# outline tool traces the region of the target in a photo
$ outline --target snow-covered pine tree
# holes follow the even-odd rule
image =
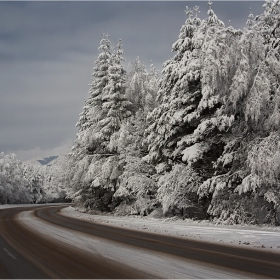
[[[107,34],[101,41],[99,49],[99,53],[93,75],[94,78],[90,90],[90,96],[86,103],[78,124],[79,130],[71,155],[73,164],[68,165],[75,169],[72,176],[73,186],[73,197],[76,197],[77,202],[81,203],[83,207],[100,210],[110,210],[112,196],[115,191],[117,179],[120,174],[120,169],[118,163],[118,150],[112,149],[111,138],[120,128],[123,121],[130,116],[130,104],[125,95],[126,74],[122,64],[123,59],[122,56],[123,52],[122,48],[121,39],[115,49],[112,48]]]
[[[92,77],[93,75],[93,79],[89,92],[90,96],[85,102],[85,106],[83,107],[83,111],[80,115],[79,121],[76,125],[79,129],[75,143],[73,148],[77,147],[76,153],[78,149],[83,156],[99,148],[99,146],[103,141],[103,135],[97,135],[100,137],[96,137],[96,132],[93,128],[97,127],[97,123],[104,118],[108,111],[104,111],[102,107],[103,103],[102,99],[104,94],[104,88],[108,85],[109,79],[109,68],[112,63],[112,50],[111,43],[109,39],[107,34],[103,34],[102,40],[100,41],[99,54],[96,61],[95,60],[96,65],[93,70]]]
[[[111,150],[118,151],[119,157],[119,163],[123,171],[118,180],[117,190],[113,198],[113,202],[117,212],[123,214],[131,214],[131,213],[144,215],[149,213],[154,209],[156,184],[152,176],[155,172],[154,167],[143,161],[142,157],[147,154],[147,144],[144,137],[144,132],[147,127],[146,115],[155,107],[155,96],[157,91],[158,81],[159,78],[155,67],[151,66],[150,72],[148,73],[138,57],[130,64],[132,67],[128,75],[128,81],[127,94],[129,99],[133,105],[132,116],[123,123],[119,131],[113,134],[109,145]]]
[[[155,188],[156,184],[152,177],[155,172],[154,167],[142,160],[142,157],[147,154],[147,144],[144,137],[144,131],[147,127],[146,115],[156,106],[155,98],[157,91],[159,77],[155,67],[151,66],[150,72],[146,71],[145,67],[137,56],[136,60],[131,63],[131,70],[128,74],[127,88],[126,92],[129,99],[133,105],[131,117],[121,124],[121,128],[111,136],[110,140],[109,149],[118,153],[118,163],[122,170],[122,173],[119,178],[116,186],[117,190],[113,198],[113,203],[118,213],[127,213],[148,214],[154,209],[155,197]]]
[[[265,40],[265,43],[268,47],[268,52],[269,50],[270,52],[272,48],[277,54],[278,52],[278,59],[279,61],[280,51],[280,1],[278,0],[266,0],[264,5],[263,6],[265,9],[263,13],[259,16],[256,17],[257,21],[257,25],[254,27],[259,31],[260,31]]]
[[[168,163],[170,159],[173,162],[183,162],[191,166],[198,164],[198,160],[213,149],[211,159],[209,154],[203,161],[204,169],[199,168],[202,176],[209,176],[211,162],[222,152],[223,146],[211,141],[206,140],[217,131],[223,131],[230,125],[231,119],[224,116],[218,116],[218,109],[221,105],[219,98],[219,92],[215,90],[213,91],[208,87],[211,77],[206,73],[205,68],[209,67],[213,62],[213,57],[206,52],[211,53],[209,45],[212,39],[218,32],[224,28],[223,24],[217,17],[213,11],[210,2],[209,15],[208,19],[201,22],[197,17],[193,17],[193,11],[187,10],[188,18],[185,25],[181,29],[179,40],[172,46],[177,53],[174,58],[166,63],[163,72],[166,75],[161,84],[160,93],[159,93],[162,104],[151,113],[149,117],[151,124],[147,131],[150,142],[150,152],[146,159],[152,162],[164,162],[168,171]],[[196,6],[195,11],[197,15],[198,8]]]
[[[217,53],[215,53],[215,38],[225,29],[223,24],[217,17],[212,9],[212,3],[209,2],[208,20],[197,19],[198,7],[194,7],[195,17],[192,11],[187,8],[188,18],[180,33],[178,41],[172,46],[177,53],[173,58],[165,63],[163,73],[165,77],[162,81],[158,98],[161,103],[148,117],[151,123],[147,131],[149,143],[149,155],[144,158],[150,162],[158,164],[157,169],[159,173],[170,172],[170,177],[184,166],[189,169],[188,174],[194,174],[201,177],[201,180],[194,179],[197,183],[196,188],[185,188],[185,195],[192,191],[194,197],[199,186],[199,182],[212,176],[215,172],[213,164],[222,154],[225,144],[221,136],[231,126],[233,118],[222,113],[223,100],[218,87],[218,81],[213,80],[212,68],[217,67]],[[162,186],[158,191],[158,196],[164,201],[163,193],[168,194]],[[193,200],[188,206],[186,200],[183,208],[195,206]],[[176,187],[173,192],[180,191]],[[181,196],[173,193],[173,197]],[[176,202],[177,205],[184,205]],[[168,188],[168,182],[165,187]]]
[[[165,76],[161,81],[157,100],[161,104],[149,114],[148,119],[151,124],[146,132],[150,143],[149,148],[149,155],[145,158],[148,162],[155,163],[165,162],[168,163],[168,159],[172,159],[172,154],[178,142],[184,134],[193,132],[194,127],[184,118],[195,109],[201,96],[200,81],[199,71],[200,67],[198,56],[201,46],[203,40],[199,40],[196,35],[201,22],[199,18],[193,16],[193,12],[187,8],[187,12],[188,18],[180,30],[179,39],[173,44],[172,49],[177,52],[173,58],[164,63],[162,72]],[[188,63],[193,60],[192,64]],[[178,160],[181,160],[180,155]]]
[[[108,70],[108,84],[103,88],[102,97],[102,110],[105,112],[104,117],[97,125],[97,130],[100,130],[99,134],[103,134],[102,141],[102,146],[107,145],[110,140],[112,134],[120,129],[121,122],[132,114],[129,109],[131,106],[131,102],[129,102],[125,95],[126,73],[122,64],[121,64],[124,60],[122,56],[123,54],[122,43],[120,39],[115,51],[112,56],[111,60],[111,64]]]
[[[102,110],[102,93],[104,88],[108,83],[108,70],[111,63],[112,47],[107,34],[103,34],[102,38],[100,42],[99,53],[95,62],[96,65],[93,69],[92,77],[93,77],[89,92],[89,97],[85,102],[82,113],[80,115],[78,123],[76,125],[78,128],[78,132],[71,152],[68,156],[68,165],[70,172],[68,172],[69,177],[66,181],[71,185],[72,193],[71,198],[77,200],[77,202],[81,201],[81,194],[86,187],[84,185],[84,178],[93,159],[89,154],[96,149],[98,149],[100,140],[95,136],[94,129],[98,121],[104,117],[104,113]]]

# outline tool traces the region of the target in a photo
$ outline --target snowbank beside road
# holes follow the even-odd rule
[[[264,250],[280,251],[280,228],[274,227],[246,226],[242,226],[236,225],[230,226],[216,225],[207,221],[202,221],[182,220],[169,218],[167,219],[157,219],[148,217],[130,216],[121,217],[117,216],[99,215],[94,215],[80,212],[71,207],[61,209],[61,214],[93,222],[100,223],[137,230],[144,230],[144,231],[175,236],[183,238],[190,238],[212,242],[216,242],[233,245],[247,246]]]

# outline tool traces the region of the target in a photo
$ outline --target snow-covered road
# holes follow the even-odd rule
[[[40,235],[55,238],[55,239],[93,254],[98,255],[119,263],[120,267],[124,264],[147,273],[153,275],[157,278],[167,278],[171,279],[188,278],[204,278],[208,279],[229,278],[252,278],[250,274],[239,273],[229,269],[223,270],[212,265],[202,265],[195,261],[187,261],[177,257],[172,257],[165,254],[161,254],[157,252],[148,251],[143,249],[136,249],[130,246],[125,246],[122,244],[94,236],[90,236],[76,231],[67,229],[62,227],[49,224],[35,217],[34,216],[32,211],[27,211],[19,213],[19,219],[27,226],[37,231]],[[62,212],[65,214],[71,212],[73,216],[73,209],[69,209]]]
[[[224,278],[256,278],[262,275],[280,275],[279,262],[280,258],[279,249],[280,232],[278,228],[274,228],[250,226],[227,226],[215,225],[208,222],[200,222],[188,220],[170,219],[156,219],[148,217],[122,217],[103,215],[92,215],[76,211],[73,207],[62,208],[58,216],[56,211],[63,206],[56,204],[51,205],[42,205],[36,210],[36,206],[22,206],[18,211],[11,209],[11,213],[18,213],[13,219],[13,224],[19,226],[18,233],[20,229],[37,239],[43,249],[53,248],[55,252],[37,253],[36,248],[32,248],[32,255],[38,255],[36,261],[40,268],[41,257],[43,257],[41,265],[44,271],[50,274],[54,265],[59,276],[61,270],[57,263],[53,262],[52,258],[63,259],[67,262],[67,257],[56,252],[56,245],[65,249],[59,252],[69,251],[71,256],[80,254],[79,260],[85,260],[79,264],[93,270],[94,265],[88,260],[87,254],[99,264],[101,273],[105,270],[100,267],[106,263],[111,263],[112,271],[122,271],[132,279],[134,275],[141,275],[141,278],[205,278],[209,279]],[[79,273],[75,269],[75,260],[72,259],[72,271]],[[171,236],[189,239],[183,242]],[[218,246],[222,243],[227,243],[233,247]],[[256,250],[240,250],[234,248],[250,248]],[[54,256],[48,258],[49,263],[46,262],[45,254]],[[14,240],[21,243],[19,234]],[[264,253],[267,251],[274,251],[278,254]],[[206,243],[197,242],[193,240],[206,241]],[[10,206],[0,208],[11,208],[18,206]],[[82,221],[95,222],[91,224]],[[247,270],[255,274],[246,273]],[[103,227],[107,225],[112,227]],[[251,268],[247,268],[248,264]]]
[[[280,228],[278,227],[259,226],[223,225],[216,225],[207,221],[200,221],[184,220],[173,218],[157,219],[148,217],[130,216],[123,217],[102,215],[93,215],[79,212],[72,207],[68,207],[61,210],[61,214],[76,218],[83,219],[89,221],[121,227],[174,236],[191,239],[190,238],[212,242],[255,248],[271,251],[280,252]]]

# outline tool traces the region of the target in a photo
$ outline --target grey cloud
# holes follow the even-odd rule
[[[184,11],[187,4],[190,8],[198,4],[201,10],[200,17],[206,18],[208,6],[206,1],[169,1],[163,2],[135,1],[61,2],[0,2],[0,151],[17,151],[26,157],[28,152],[23,153],[20,151],[38,147],[36,153],[41,149],[52,149],[68,141],[75,138],[76,131],[75,124],[78,119],[88,93],[92,70],[98,51],[99,43],[103,32],[108,32],[113,44],[117,43],[118,38],[122,38],[125,53],[126,65],[138,56],[144,64],[148,67],[152,59],[155,66],[160,70],[163,62],[174,55],[170,52],[172,44],[177,40],[180,29],[186,19]],[[262,12],[262,2],[226,2],[215,1],[212,6],[217,15],[227,24],[229,18],[235,28],[240,28],[244,26],[251,6],[255,14]]]

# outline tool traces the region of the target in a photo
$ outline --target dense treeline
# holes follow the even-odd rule
[[[62,162],[54,167],[50,166],[42,166],[39,164],[23,163],[19,160],[17,158],[15,154],[11,154],[5,155],[4,153],[0,153],[0,204],[17,204],[36,203],[59,202],[64,202],[66,197],[66,190],[63,185]]]
[[[162,76],[152,65],[148,71],[138,58],[130,64],[130,69],[126,71],[123,65],[124,55],[121,39],[114,48],[105,33],[101,41],[89,93],[78,122],[78,132],[72,150],[56,170],[53,181],[57,188],[68,188],[70,197],[86,211],[108,211],[121,214],[164,216],[175,215],[188,218],[213,220],[217,222],[232,223],[280,224],[280,13],[280,0],[265,2],[263,13],[255,18],[251,12],[244,30],[237,30],[230,26],[226,27],[213,11],[211,2],[209,2],[208,18],[202,20],[198,16],[198,6],[186,10],[187,18],[180,31],[178,40],[171,46],[175,56],[163,64]],[[20,188],[13,191],[20,193]]]
[[[79,131],[68,162],[68,179],[67,184],[71,185],[72,196],[79,205],[89,210],[113,211],[123,214],[149,214],[180,215],[186,217],[201,219],[209,218],[217,221],[231,223],[280,223],[279,187],[280,163],[280,136],[279,132],[280,112],[280,91],[279,87],[280,71],[280,1],[266,1],[263,14],[255,17],[250,13],[245,30],[236,30],[232,26],[226,27],[222,21],[218,19],[209,1],[208,19],[198,19],[198,6],[187,10],[187,20],[180,30],[179,39],[172,45],[175,56],[164,63],[161,79],[154,67],[148,72],[138,58],[132,65],[132,70],[127,74],[122,65],[123,53],[120,41],[115,49],[105,34],[101,41],[100,51],[93,74],[90,96],[86,102],[77,124]]]

